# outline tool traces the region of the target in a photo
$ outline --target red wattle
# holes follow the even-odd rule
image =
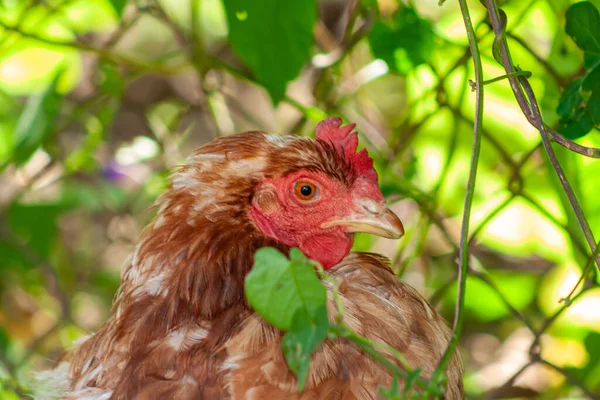
[[[349,254],[353,244],[353,235],[329,235],[323,234],[310,237],[299,246],[308,258],[318,261],[323,266],[324,270],[333,267]]]

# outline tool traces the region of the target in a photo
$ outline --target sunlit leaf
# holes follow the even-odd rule
[[[292,326],[292,318],[303,318],[306,322],[317,320],[321,307],[326,303],[326,290],[318,278],[313,266],[299,250],[294,248],[290,252],[291,260],[287,259],[284,255],[274,248],[263,248],[256,251],[254,265],[245,282],[245,293],[251,306],[267,321],[276,327],[285,330],[290,330]]]
[[[434,47],[434,32],[430,21],[423,19],[412,8],[404,7],[395,15],[394,20],[390,23],[379,21],[375,23],[369,36],[369,43],[374,56],[385,61],[392,70],[398,74],[405,75],[419,65],[427,62],[431,57]]]
[[[291,1],[283,3],[277,0],[224,0],[229,28],[229,38],[234,51],[252,71],[258,80],[268,91],[275,104],[284,99],[287,83],[296,77],[304,64],[308,61],[313,41],[313,29],[316,19],[316,4],[315,0]]]
[[[100,1],[78,0],[80,1],[63,1],[61,8],[61,19],[64,18],[68,23],[69,28],[78,33],[101,32],[114,28],[118,19],[123,15],[117,13],[113,4],[104,0]],[[128,0],[121,0],[124,8]],[[113,1],[118,8],[119,0]]]
[[[309,261],[298,248],[291,249],[289,261],[284,255],[274,248],[262,248],[256,252],[254,265],[245,282],[245,292],[251,306],[267,321],[276,327],[290,331],[283,337],[282,346],[286,361],[298,379],[298,389],[302,391],[307,377],[311,355],[318,345],[326,338],[328,327],[326,300],[326,291],[316,274],[313,263]]]
[[[62,99],[60,95],[56,93],[56,85],[62,73],[62,68],[56,75],[54,79],[44,92],[30,97],[27,102],[24,109],[20,115],[14,135],[14,148],[13,159],[16,164],[20,165],[27,161],[33,153],[37,150],[53,131],[55,121],[58,115],[60,105]]]

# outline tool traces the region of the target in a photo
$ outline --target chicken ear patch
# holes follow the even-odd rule
[[[370,158],[366,149],[357,152],[358,144],[358,136],[357,132],[353,130],[357,124],[350,124],[342,127],[342,119],[338,117],[329,117],[318,124],[316,128],[316,140],[331,144],[335,148],[339,155],[347,161],[352,167],[358,176],[361,176],[376,183],[378,178],[377,174],[373,167],[373,160]]]

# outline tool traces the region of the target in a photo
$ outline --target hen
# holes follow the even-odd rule
[[[404,230],[397,216],[385,206],[373,164],[365,149],[357,153],[358,138],[351,125],[342,127],[340,118],[329,118],[318,124],[315,139],[250,132],[218,139],[200,148],[172,175],[168,190],[158,201],[157,217],[144,231],[140,241],[125,266],[113,316],[70,356],[65,398],[108,399],[378,399],[380,387],[392,385],[392,374],[353,344],[340,339],[326,341],[314,352],[305,390],[298,394],[296,378],[286,365],[281,348],[282,333],[268,324],[248,306],[244,296],[244,278],[252,267],[254,251],[268,245],[287,253],[294,245],[319,262],[337,282],[344,307],[343,321],[358,334],[397,348],[413,368],[422,368],[422,377],[430,377],[451,336],[446,323],[416,291],[396,278],[383,257],[365,253],[350,253],[354,232],[366,232],[390,238],[399,238]],[[462,398],[462,366],[456,353],[447,372],[446,399]],[[329,287],[329,308],[333,310],[333,298]]]

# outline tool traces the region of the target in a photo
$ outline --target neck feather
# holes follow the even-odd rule
[[[184,197],[168,196],[161,200],[162,204],[155,221],[146,228],[130,262],[123,275],[121,293],[119,297],[119,308],[149,298],[156,298],[160,303],[169,304],[172,309],[187,309],[197,318],[212,319],[227,309],[239,305],[247,306],[244,295],[244,280],[253,263],[253,255],[258,248],[270,246],[286,252],[290,249],[261,234],[251,221],[243,205],[243,201],[229,203],[238,205],[195,211],[193,201],[186,202]]]

